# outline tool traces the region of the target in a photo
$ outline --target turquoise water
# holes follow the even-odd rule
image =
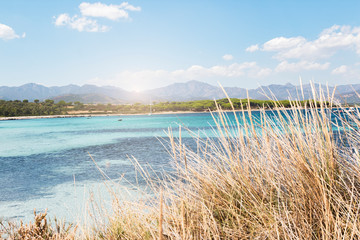
[[[207,127],[212,120],[210,114],[182,114],[180,119],[179,115],[158,115],[148,116],[144,115],[136,116],[126,116],[122,117],[123,121],[117,121],[118,117],[109,116],[105,117],[94,117],[90,119],[84,118],[67,118],[45,119],[38,119],[14,121],[4,121],[0,123],[0,128],[2,139],[0,150],[0,157],[17,156],[22,156],[64,150],[72,148],[83,147],[116,142],[117,138],[149,137],[160,136],[165,136],[164,131],[169,127],[176,128],[180,125],[184,125],[193,129]]]
[[[0,218],[11,219],[22,219],[29,222],[33,217],[33,209],[40,211],[48,210],[49,215],[74,221],[86,215],[88,199],[94,194],[104,199],[107,194],[104,184],[104,179],[89,155],[93,157],[98,165],[110,179],[119,179],[126,178],[118,185],[128,189],[135,198],[138,192],[132,190],[132,184],[144,185],[143,181],[137,175],[131,157],[135,157],[142,166],[150,166],[156,173],[171,169],[171,159],[162,143],[167,139],[166,132],[170,126],[176,137],[180,125],[202,135],[213,136],[212,128],[214,124],[211,114],[207,113],[197,113],[197,114],[121,116],[122,121],[118,121],[119,117],[113,116],[85,118],[73,118],[39,119],[11,121],[0,121],[0,177],[2,182],[0,189]],[[183,129],[182,133],[183,141],[189,145],[193,144],[189,135]],[[233,114],[228,114],[230,120],[234,120]],[[259,113],[254,112],[253,117],[258,117]],[[274,113],[268,112],[269,117]]]
[[[23,219],[27,221],[32,219],[34,207],[39,211],[48,210],[49,215],[74,220],[85,211],[84,206],[89,197],[89,191],[102,191],[104,181],[100,172],[96,167],[89,155],[93,157],[102,170],[112,179],[119,179],[123,174],[130,183],[136,183],[135,172],[133,164],[129,157],[134,156],[142,165],[149,165],[156,171],[170,169],[170,158],[161,142],[161,138],[166,139],[166,132],[169,127],[173,129],[176,136],[179,125],[185,126],[196,132],[200,130],[209,132],[213,123],[211,115],[207,113],[198,114],[121,116],[122,121],[118,121],[119,117],[113,116],[85,118],[72,118],[38,119],[11,121],[0,121],[0,176],[2,180],[0,191],[0,217],[7,219]],[[190,137],[183,130],[182,138]],[[129,183],[124,181],[124,186]]]

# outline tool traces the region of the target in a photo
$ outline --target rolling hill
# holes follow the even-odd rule
[[[18,87],[12,87],[4,86],[0,87],[0,99],[7,100],[20,100],[27,99],[30,101],[37,99],[41,100],[50,99],[57,101],[63,100],[69,102],[79,101],[85,103],[133,103],[138,102],[147,103],[150,101],[186,101],[193,100],[216,99],[224,98],[225,95],[220,87],[206,83],[193,80],[183,83],[176,83],[163,87],[140,92],[132,92],[116,87],[108,86],[82,85],[84,86],[73,85],[49,87],[33,83],[26,84]],[[246,98],[248,93],[250,98],[255,99],[265,100],[272,96],[279,100],[288,99],[301,99],[310,99],[312,95],[311,85],[303,85],[302,92],[300,87],[289,83],[284,85],[273,84],[253,89],[245,90],[247,89],[236,87],[225,87],[224,89],[230,97],[239,98]],[[335,97],[343,102],[354,103],[360,103],[360,99],[355,92],[360,93],[360,84],[354,84],[352,85],[340,85],[336,87]],[[335,89],[332,85],[329,89],[331,93]],[[328,89],[323,84],[322,89]]]

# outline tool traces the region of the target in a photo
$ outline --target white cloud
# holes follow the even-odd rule
[[[61,14],[56,18],[55,23],[55,25],[58,26],[62,26],[67,25],[70,21],[71,19],[68,14]]]
[[[124,2],[119,5],[120,7],[121,8],[132,11],[141,11],[141,7],[137,7],[130,5],[128,2]]]
[[[235,58],[233,56],[229,54],[225,54],[222,58],[227,61],[233,60]]]
[[[306,42],[305,38],[301,37],[288,38],[282,37],[277,37],[265,43],[264,42],[263,49],[265,51],[279,51],[284,50],[298,46]]]
[[[72,17],[65,13],[66,14],[61,14],[56,18],[55,23],[56,26],[67,26],[71,28],[71,29],[75,29],[81,32],[85,31],[86,32],[105,32],[109,30],[109,27],[103,25],[97,24],[99,23],[95,20],[84,17],[80,17],[76,15]]]
[[[239,80],[240,77],[245,79],[252,78],[259,79],[268,76],[272,71],[271,69],[259,67],[256,62],[245,62],[243,63],[235,63],[228,65],[224,65],[222,66],[218,65],[210,67],[205,67],[198,65],[193,65],[186,69],[180,69],[172,71],[160,70],[127,71],[120,72],[120,73],[110,79],[94,79],[88,83],[103,85],[110,85],[124,87],[122,88],[133,90],[139,90],[150,89],[156,87],[164,86],[174,82],[185,82],[191,80],[207,81],[210,79],[216,81],[220,79],[234,79]]]
[[[246,51],[249,52],[254,52],[258,50],[259,50],[259,48],[258,44],[254,45],[249,46],[251,47],[246,48]]]
[[[275,72],[286,72],[288,71],[293,72],[297,72],[303,70],[325,70],[329,68],[330,64],[331,63],[325,63],[323,64],[314,62],[302,61],[294,63],[290,63],[286,61],[282,61],[282,62],[278,64],[279,65],[275,68]]]
[[[331,57],[340,50],[354,49],[360,56],[360,27],[352,27],[335,25],[321,32],[317,39],[310,41],[301,36],[288,38],[284,37],[278,37],[270,40],[263,44],[261,50],[272,52],[276,52],[275,58],[282,60],[289,59],[312,60]],[[248,51],[257,49],[253,46],[248,47]]]
[[[347,72],[348,71],[348,67],[345,65],[341,65],[340,67],[333,69],[331,73],[334,74],[343,74]]]
[[[20,38],[20,36],[15,33],[15,31],[10,27],[6,25],[0,23],[0,39],[9,40],[13,39]],[[25,33],[23,33],[23,35],[21,37],[23,38],[25,37]]]
[[[80,11],[83,16],[94,17],[101,17],[106,18],[112,20],[117,20],[121,18],[125,19],[129,18],[129,13],[125,10],[132,11],[139,11],[142,9],[139,7],[135,7],[125,2],[119,5],[112,5],[114,4],[107,5],[99,2],[95,3],[90,3],[84,2],[79,5],[79,7]]]
[[[124,19],[128,19],[129,17],[128,11],[140,11],[142,8],[131,5],[127,2],[124,2],[119,5],[115,5],[111,4],[109,5],[98,2],[94,3],[82,2],[79,7],[81,14],[80,16],[76,15],[70,17],[70,15],[66,13],[61,14],[57,17],[54,17],[55,19],[54,25],[59,26],[67,26],[71,28],[71,29],[75,29],[81,32],[85,31],[88,32],[104,32],[109,31],[110,27],[98,23],[98,22],[95,18],[106,18],[112,20]]]
[[[268,76],[273,72],[272,69],[268,68],[262,68],[252,74],[250,75],[255,77],[258,78],[262,78]]]
[[[203,70],[203,74],[207,73],[207,75],[215,75],[225,77],[237,77],[245,75],[246,71],[253,68],[257,67],[256,62],[246,62],[239,64],[240,63],[235,63],[228,66],[214,66],[210,68],[204,69]]]
[[[346,78],[346,81],[352,80],[357,83],[359,82],[360,76],[360,72],[359,63],[355,63],[351,65],[342,65],[332,70],[331,74],[336,75],[337,75],[342,78],[341,79],[343,82]]]

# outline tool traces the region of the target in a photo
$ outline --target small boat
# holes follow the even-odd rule
[[[121,117],[120,119],[119,117],[118,121],[122,121]]]

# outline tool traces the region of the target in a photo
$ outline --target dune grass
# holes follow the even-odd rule
[[[174,172],[162,176],[162,180],[154,179],[142,166],[138,166],[143,176],[148,182],[149,194],[147,198],[141,201],[121,201],[119,196],[113,191],[113,211],[109,213],[100,207],[92,226],[82,233],[80,238],[91,239],[360,239],[360,157],[359,153],[360,139],[360,113],[344,110],[335,121],[331,119],[332,98],[314,90],[314,101],[309,103],[310,107],[302,107],[300,102],[292,101],[290,110],[278,104],[274,111],[274,116],[270,117],[264,109],[260,109],[260,117],[255,118],[250,107],[235,114],[234,122],[219,108],[214,115],[216,138],[200,137],[193,133],[196,146],[187,146],[181,137],[175,138],[170,129],[169,134],[168,150],[173,159]],[[320,108],[314,106],[320,103]]]
[[[231,122],[230,118],[220,108],[214,116],[217,138],[198,137],[194,134],[196,146],[189,147],[184,144],[181,137],[177,138],[169,131],[169,151],[174,161],[174,173],[165,175],[165,180],[159,181],[150,178],[148,173],[140,168],[145,178],[147,178],[153,194],[151,199],[141,202],[121,202],[114,194],[114,212],[108,215],[106,224],[97,224],[88,238],[97,239],[360,239],[360,157],[359,153],[360,137],[360,113],[345,110],[334,122],[331,118],[332,99],[314,91],[315,100],[305,110],[298,101],[293,101],[290,111],[279,104],[274,111],[275,116],[269,117],[264,109],[260,109],[260,117],[255,119],[250,108],[241,110],[240,115],[235,114],[235,122]],[[248,121],[242,121],[246,114]],[[320,108],[315,107],[320,101]]]
[[[4,222],[0,220],[0,239],[23,240],[43,239],[56,240],[61,239],[72,240],[77,238],[77,226],[67,223],[63,221],[59,221],[55,218],[53,223],[48,220],[46,211],[43,213],[38,213],[34,209],[34,222],[30,222],[25,225],[21,220],[19,225],[14,222]]]

